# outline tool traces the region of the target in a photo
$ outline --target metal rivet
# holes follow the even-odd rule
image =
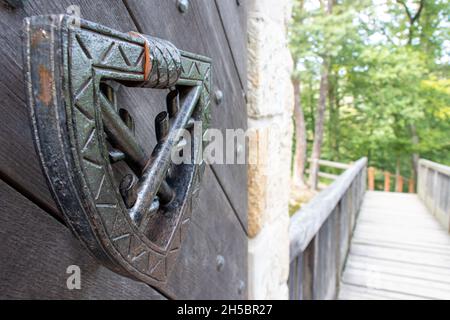
[[[182,13],[186,13],[188,11],[189,5],[189,1],[187,0],[177,0],[177,2],[178,10]]]
[[[109,158],[112,163],[115,163],[120,161],[125,160],[126,156],[123,152],[117,149],[113,149],[109,151]]]
[[[215,93],[215,100],[217,104],[221,104],[221,103],[223,100],[223,92],[220,90],[216,90]]]
[[[219,255],[216,258],[217,271],[222,271],[225,263],[225,260],[223,256]]]
[[[239,295],[243,294],[245,288],[245,284],[241,279],[239,282],[238,289],[238,293]]]

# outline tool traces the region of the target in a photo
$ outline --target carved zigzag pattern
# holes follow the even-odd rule
[[[210,121],[210,114],[209,110],[210,106],[211,81],[210,77],[211,71],[211,67],[210,63],[202,61],[194,60],[187,57],[183,57],[181,79],[197,80],[202,81],[203,85],[202,91],[201,102],[204,106],[203,113],[203,125],[206,129],[209,125]]]
[[[72,64],[82,65],[84,70],[88,68],[89,72],[75,74],[72,89],[74,99],[74,111],[78,142],[78,149],[82,158],[82,165],[88,185],[105,229],[115,247],[126,260],[137,269],[158,281],[163,281],[167,278],[165,258],[147,248],[138,237],[134,236],[128,220],[124,217],[116,198],[115,193],[103,161],[100,145],[99,134],[95,126],[94,93],[94,83],[91,70],[93,65],[104,65],[109,68],[122,69],[134,72],[136,67],[142,71],[143,48],[132,51],[113,40],[105,41],[102,36],[94,48],[92,43],[96,37],[91,34],[86,35],[82,32],[75,37],[73,51],[79,51],[83,55],[73,55],[79,57],[72,60]]]
[[[142,71],[142,64],[144,53],[142,46],[127,43],[86,30],[75,31],[72,37],[72,51],[71,70],[80,70],[71,74],[71,89],[73,100],[73,113],[75,122],[78,145],[78,151],[81,157],[81,163],[85,178],[103,226],[116,249],[125,260],[137,270],[159,282],[164,282],[167,278],[169,267],[173,265],[181,245],[181,241],[185,236],[190,218],[191,210],[187,207],[186,214],[174,234],[171,245],[166,256],[162,255],[143,243],[135,234],[118,201],[118,196],[102,155],[103,141],[102,132],[98,131],[95,125],[95,116],[99,111],[95,109],[95,91],[92,67],[97,66],[134,73]],[[204,115],[208,114],[210,86],[210,64],[203,62],[182,58],[182,78],[203,81],[203,87],[201,101],[204,107]],[[192,201],[188,201],[187,206],[192,207]]]

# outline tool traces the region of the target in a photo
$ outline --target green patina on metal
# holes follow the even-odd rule
[[[205,163],[173,165],[169,155],[179,142],[178,129],[187,128],[192,121],[203,121],[202,131],[195,136],[192,145],[194,153],[202,147],[202,137],[209,124],[211,77],[211,61],[207,58],[179,50],[169,42],[153,37],[121,33],[91,22],[81,20],[74,26],[72,17],[64,15],[25,18],[25,42],[24,51],[27,89],[36,146],[48,183],[68,225],[102,263],[116,272],[138,279],[159,288],[163,287],[178,254],[192,214],[192,203],[197,194]],[[158,142],[152,154],[146,154],[135,138],[130,126],[122,120],[113,104],[101,89],[101,83],[111,81],[127,86],[169,89],[167,114],[158,115],[156,122]],[[124,177],[120,187],[113,178],[112,161],[125,161],[132,170],[133,176]]]

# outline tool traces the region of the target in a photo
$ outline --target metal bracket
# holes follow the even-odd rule
[[[36,147],[51,191],[67,223],[88,248],[104,265],[117,272],[158,287],[164,286],[179,252],[191,218],[193,200],[197,195],[204,164],[193,163],[176,165],[170,161],[170,154],[180,143],[179,128],[190,128],[192,121],[202,121],[203,132],[195,133],[191,147],[194,153],[202,147],[202,138],[209,122],[211,75],[211,61],[207,58],[179,50],[167,41],[134,33],[125,34],[82,19],[79,26],[73,26],[71,17],[66,15],[32,17],[25,19],[25,44],[24,49],[27,90]],[[105,81],[136,87],[170,89],[167,99],[167,110],[156,117],[155,124],[158,142],[151,155],[147,155],[134,136],[131,123],[117,112],[114,99],[103,89]],[[111,164],[123,160],[131,170],[119,184],[115,181]]]

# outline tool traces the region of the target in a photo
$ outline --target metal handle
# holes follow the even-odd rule
[[[194,135],[191,147],[195,155],[202,147],[202,138],[209,122],[211,62],[208,58],[179,50],[167,41],[134,33],[124,34],[94,23],[82,20],[74,27],[71,17],[64,15],[30,17],[25,20],[25,74],[35,142],[42,166],[52,193],[68,225],[103,264],[115,271],[158,287],[164,286],[179,250],[192,214],[192,202],[197,194],[204,163],[172,164],[170,154],[180,146],[180,129],[190,129]],[[155,117],[155,125],[158,142],[151,155],[147,154],[137,141],[129,124],[117,113],[114,102],[102,88],[105,82],[115,81],[123,85],[148,88],[170,89],[167,98],[167,110]],[[114,179],[111,162],[125,161],[131,170],[118,185]],[[192,128],[193,121],[202,121],[202,130],[196,132]]]

